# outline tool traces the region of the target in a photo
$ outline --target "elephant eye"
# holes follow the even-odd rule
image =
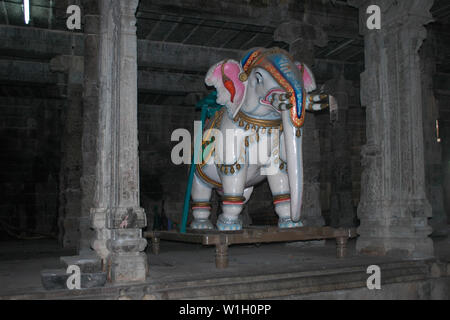
[[[256,79],[258,84],[263,82],[263,78],[261,73],[257,72],[255,73]]]

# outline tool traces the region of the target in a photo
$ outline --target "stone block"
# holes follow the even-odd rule
[[[104,286],[107,280],[107,273],[105,272],[97,272],[93,273],[82,273],[81,276],[81,288],[89,288],[100,287]]]
[[[50,269],[41,271],[41,280],[43,287],[47,290],[62,290],[67,289],[67,280],[71,274],[66,273],[66,269]],[[97,272],[93,273],[81,273],[81,282],[80,280],[81,289],[97,287],[101,287],[105,285],[107,278],[106,272]]]
[[[66,283],[69,276],[69,274],[67,274],[65,269],[53,269],[49,270],[45,270],[41,271],[41,280],[43,287],[47,290],[58,290],[67,289],[67,285]]]
[[[102,263],[100,258],[93,252],[90,254],[86,254],[75,256],[66,256],[60,257],[60,260],[66,268],[71,265],[75,265],[79,266],[82,273],[94,273],[102,271]]]

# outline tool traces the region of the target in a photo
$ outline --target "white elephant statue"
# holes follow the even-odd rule
[[[217,103],[226,107],[221,109],[204,129],[203,143],[210,146],[203,162],[196,165],[191,193],[193,218],[191,229],[214,229],[210,219],[212,189],[216,189],[222,198],[222,212],[218,217],[216,226],[220,230],[242,230],[242,223],[240,216],[243,206],[250,198],[254,186],[267,178],[272,193],[275,210],[279,218],[278,227],[283,228],[292,228],[302,226],[301,208],[303,187],[302,130],[306,110],[313,111],[329,107],[334,111],[337,107],[336,100],[331,96],[324,94],[314,94],[316,87],[315,79],[310,69],[304,64],[297,62],[284,50],[277,48],[268,49],[258,48],[249,51],[240,62],[231,59],[222,61],[211,67],[206,76],[205,82],[209,86],[214,86],[217,91]],[[222,134],[220,143],[216,137],[217,130]],[[231,141],[235,142],[230,149],[226,143]],[[257,155],[257,161],[252,161],[252,155]],[[235,135],[227,135],[231,131]]]

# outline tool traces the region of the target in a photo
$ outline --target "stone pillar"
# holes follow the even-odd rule
[[[432,219],[430,219],[430,224],[433,229],[433,235],[445,235],[448,233],[446,213],[444,207],[443,187],[442,164],[442,146],[441,142],[437,140],[437,133],[436,122],[439,118],[439,108],[434,95],[433,77],[436,72],[436,64],[435,39],[430,33],[420,51],[422,82],[423,114],[423,126],[425,153],[425,170],[426,192],[427,198],[430,202],[432,209]]]
[[[94,204],[95,185],[96,177],[97,149],[97,141],[99,126],[98,113],[99,115],[99,108],[98,104],[99,94],[98,90],[99,74],[98,62],[99,56],[99,26],[100,20],[98,4],[98,0],[83,0],[84,33],[84,68],[83,91],[83,105],[82,152],[82,167],[81,188],[82,192],[81,203],[80,230],[80,255],[90,254],[91,250],[91,241],[95,235],[91,227],[90,211]]]
[[[381,255],[397,252],[413,258],[428,258],[434,255],[432,240],[428,236],[432,231],[427,221],[431,214],[431,207],[426,197],[424,165],[424,145],[422,115],[422,91],[420,63],[418,52],[426,35],[425,25],[432,21],[430,10],[434,0],[352,0],[350,3],[360,8],[360,29],[365,41],[365,71],[361,76],[361,102],[366,108],[367,143],[362,150],[362,161],[363,165],[361,199],[358,209],[358,216],[361,223],[358,231],[357,250],[362,253]],[[378,5],[381,9],[381,30],[369,30],[366,26],[367,15],[366,11],[369,5]]]
[[[331,167],[331,188],[330,211],[330,225],[333,227],[355,227],[356,213],[354,210],[352,200],[352,178],[351,155],[351,139],[348,126],[349,98],[353,86],[352,81],[347,81],[341,73],[340,77],[330,80],[325,83],[325,92],[333,96],[337,99],[338,105],[337,116],[331,127],[331,151],[330,158],[332,162]]]
[[[98,62],[99,70],[99,124],[97,154],[96,179],[94,206],[91,210],[92,225],[97,234],[91,245],[106,264],[110,280],[116,282],[144,281],[147,273],[147,259],[144,252],[147,242],[142,236],[142,228],[146,226],[146,214],[140,206],[139,195],[139,178],[137,124],[137,46],[135,14],[139,0],[99,0],[100,25]]]
[[[81,151],[82,119],[82,107],[83,57],[77,56],[63,55],[53,58],[50,62],[50,67],[52,71],[57,73],[63,78],[63,82],[60,87],[62,96],[67,98],[67,104],[64,108],[63,113],[63,133],[61,145],[62,156],[59,183],[59,210],[58,222],[60,234],[59,239],[64,248],[79,248],[79,242],[80,234],[79,230],[81,207],[81,188],[80,184],[82,160]]]
[[[305,225],[320,226],[324,225],[324,220],[322,216],[320,200],[320,183],[319,179],[320,171],[320,149],[319,134],[316,125],[316,120],[314,114],[308,113],[305,118],[303,141],[304,181],[302,212],[303,221]],[[303,21],[292,20],[281,24],[275,31],[274,40],[286,42],[290,45],[290,53],[297,61],[302,62],[311,67],[314,65],[314,46],[325,46],[328,41],[325,32],[318,26],[321,24],[312,22],[312,18],[306,14]]]

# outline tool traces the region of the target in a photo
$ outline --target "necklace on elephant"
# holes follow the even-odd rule
[[[245,114],[241,111],[239,111],[235,118],[232,120],[236,123],[238,123],[238,126],[244,128],[245,131],[251,130],[257,132],[257,141],[260,128],[262,134],[265,134],[267,129],[268,134],[271,134],[273,129],[277,129],[281,132],[283,129],[281,119],[270,120],[268,119],[260,119],[251,117]]]

